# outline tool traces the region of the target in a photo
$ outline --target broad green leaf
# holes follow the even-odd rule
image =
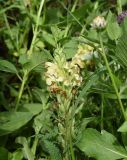
[[[118,24],[117,22],[109,22],[106,29],[107,29],[107,31],[108,35],[111,40],[115,40],[119,38],[120,37],[122,33],[121,34],[121,29]]]
[[[107,16],[107,20],[109,23],[114,22],[116,21],[116,17],[115,14],[110,11],[109,11]]]
[[[126,4],[127,2],[126,0],[121,0],[121,4],[122,6]]]
[[[63,53],[64,51],[66,58],[66,59],[70,59],[70,58],[74,57],[75,53],[76,54],[78,47],[78,41],[77,41],[73,39],[64,44],[63,48],[64,47]]]
[[[121,133],[122,141],[127,151],[127,131],[126,133],[124,132]]]
[[[90,128],[83,131],[82,136],[77,145],[79,149],[86,153],[89,157],[93,157],[98,160],[114,160],[118,159],[127,158],[127,153],[125,149],[117,143],[116,142],[116,138],[111,134],[105,131],[104,131],[101,133],[94,129]]]
[[[46,16],[46,24],[51,24],[49,25],[55,24],[60,22],[60,18],[63,18],[62,11],[61,13],[61,8],[57,7],[52,7],[48,8],[48,6],[45,12]]]
[[[127,121],[125,121],[120,127],[118,130],[120,132],[127,132]]]
[[[7,149],[6,149],[2,147],[0,147],[0,160],[8,160],[8,153]]]
[[[35,115],[41,112],[43,108],[42,104],[36,103],[27,103],[29,104],[24,104],[22,108],[21,107],[20,111],[29,112],[33,114],[34,115]]]
[[[56,43],[54,38],[52,34],[50,34],[45,31],[44,32],[43,30],[42,35],[43,40],[54,47],[56,46]]]
[[[35,89],[34,87],[32,91],[33,93],[33,94],[37,100],[43,104],[44,105],[46,105],[49,97],[49,93],[48,93],[43,89],[42,89],[35,87]]]
[[[34,118],[34,125],[33,126],[36,134],[38,135],[40,131],[40,130],[44,132],[42,133],[44,133],[53,127],[51,127],[52,125],[51,119],[52,113],[52,112],[48,110],[43,110],[41,113]]]
[[[0,70],[3,71],[17,74],[18,72],[15,66],[10,62],[6,60],[0,60]]]
[[[19,57],[19,58],[18,62],[23,65],[26,63],[28,63],[28,61],[27,54],[21,54]]]
[[[90,29],[88,33],[87,37],[93,40],[99,40],[99,39],[96,29]]]
[[[80,99],[84,98],[84,96],[86,96],[88,92],[88,91],[91,87],[94,83],[95,84],[99,77],[98,78],[98,74],[93,74],[93,76],[92,74],[88,80],[87,80],[85,84],[82,88],[81,92],[79,93],[78,100],[82,100]]]
[[[127,35],[123,35],[120,39],[119,37],[118,43],[116,47],[116,53],[115,51],[116,55],[116,56],[121,64],[125,67],[127,67]]]
[[[1,112],[0,115],[0,136],[8,134],[18,129],[23,126],[29,121],[30,121],[33,116],[33,114],[28,112]]]
[[[92,5],[91,1],[89,0],[88,0],[84,2],[86,3],[84,4],[82,4],[82,6],[78,8],[73,12],[73,16],[78,19],[84,19],[84,18],[87,14],[88,13],[83,11],[90,9],[90,5]],[[70,15],[69,14],[69,19],[72,20],[72,16]],[[87,18],[86,16],[86,18],[85,21]]]
[[[27,62],[24,66],[24,69],[28,70],[28,72],[32,71],[33,70],[37,72],[42,72],[44,70],[44,66],[45,62],[52,59],[52,57],[48,51],[44,50],[41,52],[37,52],[31,55],[29,59],[27,60],[29,60],[28,63]]]
[[[9,157],[8,160],[22,160],[23,158],[23,152],[20,150],[14,152],[13,153],[9,153]]]

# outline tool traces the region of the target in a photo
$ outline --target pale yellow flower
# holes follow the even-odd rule
[[[74,65],[78,65],[80,68],[84,68],[87,63],[87,61],[91,60],[93,58],[94,52],[93,53],[94,48],[86,44],[82,44],[84,45],[79,45],[78,50],[76,54],[72,59],[71,65],[72,63],[73,67]]]

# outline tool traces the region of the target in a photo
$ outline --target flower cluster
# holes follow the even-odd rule
[[[75,65],[77,65],[81,68],[83,68],[91,63],[92,58],[93,60],[94,51],[93,53],[94,48],[86,44],[82,45],[79,45],[78,50],[76,54],[72,59],[72,63]]]
[[[100,16],[96,16],[98,17],[95,17],[91,25],[92,27],[97,29],[101,29],[105,28],[106,24],[106,22],[104,18],[105,17]]]
[[[59,59],[57,54],[57,62],[56,60],[53,62],[46,62],[45,64],[46,72],[45,74],[46,82],[48,86],[50,91],[55,93],[59,91],[63,90],[63,87],[68,87],[72,88],[78,86],[80,86],[82,81],[82,77],[80,73],[80,69],[84,68],[87,64],[89,64],[93,56],[93,50],[94,48],[86,44],[84,45],[80,45],[78,48],[77,52],[74,57],[73,57],[71,61],[63,61],[60,58]],[[61,61],[63,62],[60,62]]]
[[[117,21],[119,24],[123,22],[124,18],[127,17],[127,11],[123,11],[122,13],[117,16]]]

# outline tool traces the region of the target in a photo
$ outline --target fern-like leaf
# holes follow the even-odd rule
[[[44,143],[48,153],[50,154],[50,159],[53,160],[62,160],[62,158],[59,150],[57,146],[56,148],[56,146],[53,142],[46,140],[44,140]]]

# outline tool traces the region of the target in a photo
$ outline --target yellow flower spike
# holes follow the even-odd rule
[[[51,62],[46,62],[45,64],[45,68],[54,66],[55,65]]]
[[[46,78],[46,83],[49,87],[52,83],[52,80],[50,78]]]
[[[65,86],[70,86],[70,81],[66,79],[63,83]]]
[[[60,76],[62,77],[59,76],[56,80],[56,82],[63,82],[64,81],[64,77]]]

